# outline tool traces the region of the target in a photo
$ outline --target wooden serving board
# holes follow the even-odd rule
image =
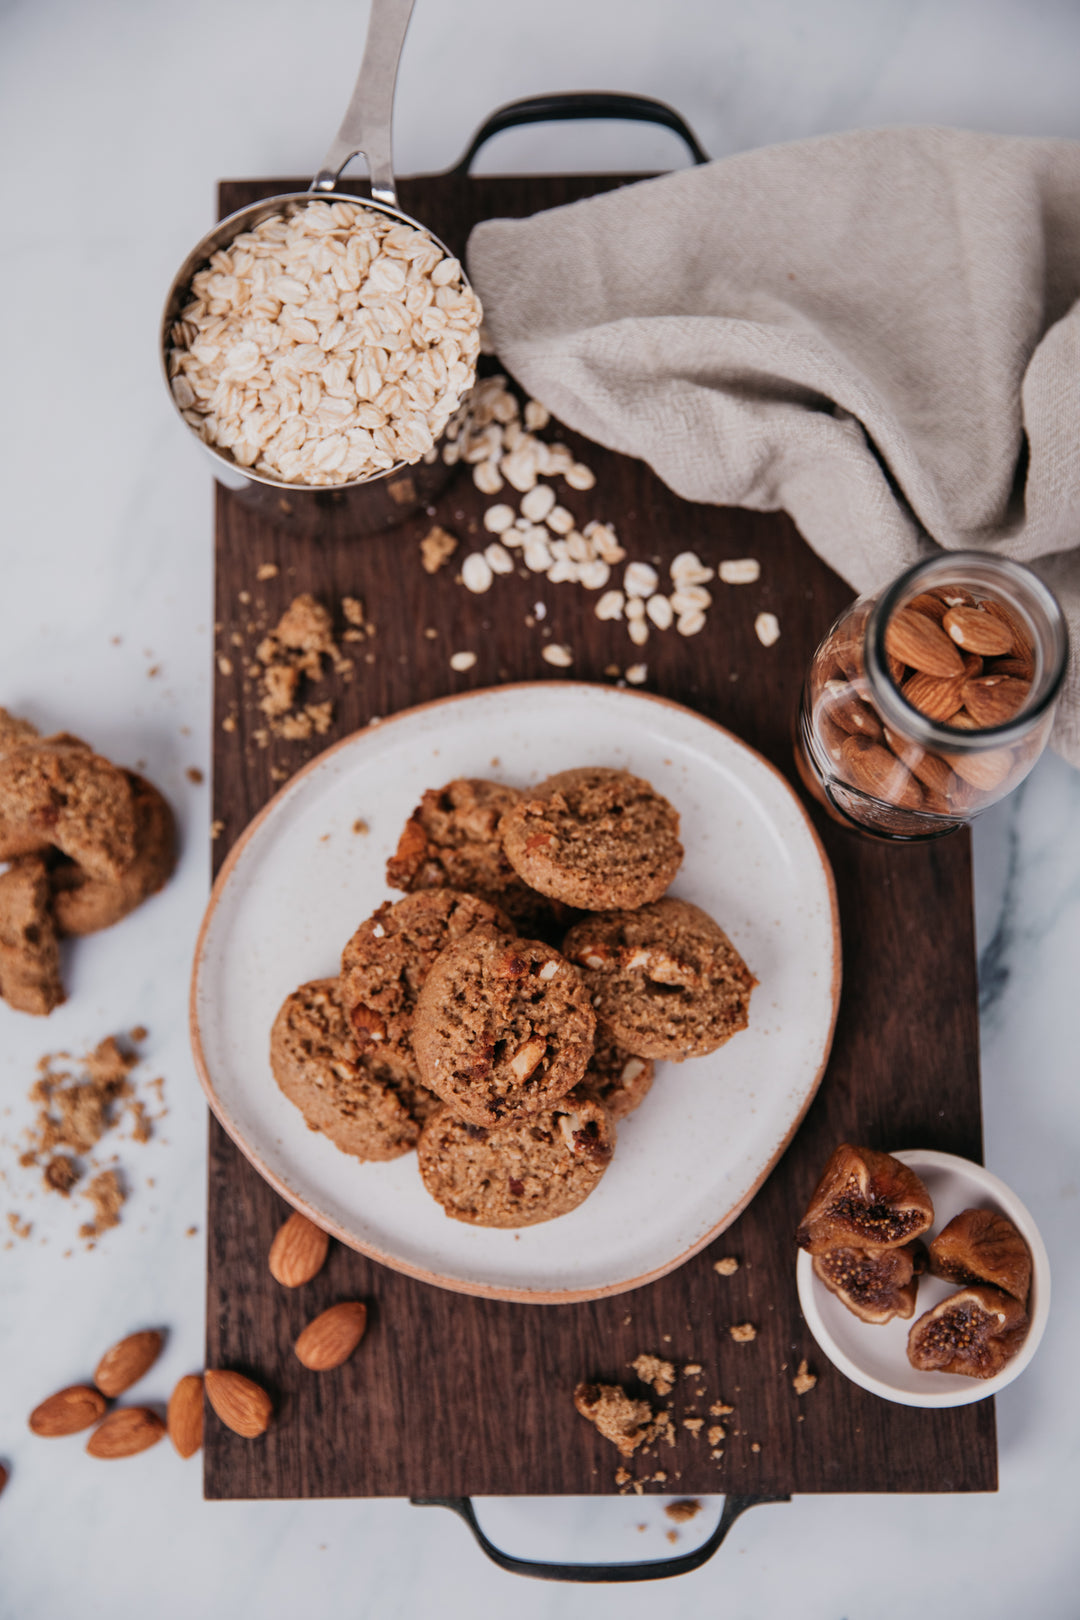
[[[210,1120],[207,1365],[247,1370],[274,1394],[276,1422],[257,1442],[239,1439],[208,1414],[204,1479],[208,1498],[613,1493],[619,1456],[573,1409],[570,1392],[581,1378],[634,1383],[628,1365],[643,1350],[702,1365],[702,1376],[679,1381],[675,1421],[721,1399],[735,1407],[719,1462],[705,1438],[679,1426],[677,1446],[629,1465],[637,1475],[667,1472],[646,1490],[766,1496],[808,1492],[993,1490],[997,1485],[993,1400],[941,1412],[891,1405],[853,1386],[818,1353],[796,1303],[793,1230],[832,1147],[845,1138],[883,1149],[926,1147],[982,1158],[970,845],[965,833],[925,847],[883,846],[845,832],[814,812],[837,878],[844,947],[844,988],[831,1063],[803,1127],[748,1211],[710,1248],[658,1283],[600,1302],[550,1308],[485,1301],[414,1282],[336,1244],[320,1276],[295,1292],[274,1284],[265,1265],[273,1234],[289,1210]],[[482,598],[456,584],[453,564],[431,577],[421,570],[417,543],[435,520],[468,542],[477,535],[484,502],[465,471],[447,488],[435,511],[372,539],[285,536],[219,487],[216,512],[216,610],[219,662],[215,693],[215,864],[284,779],[328,742],[414,703],[498,682],[560,677],[541,657],[542,628],[574,649],[573,678],[604,682],[606,666],[648,662],[648,689],[692,707],[748,740],[794,781],[790,733],[802,675],[818,639],[852,593],[805,545],[787,518],[689,504],[673,496],[645,466],[565,435],[598,476],[594,492],[566,498],[575,514],[612,519],[634,555],[656,558],[664,572],[675,553],[694,548],[707,562],[752,555],[763,564],[759,585],[717,589],[705,632],[692,639],[657,633],[639,654],[621,625],[596,621],[591,593],[534,576],[503,578]],[[318,695],[334,697],[336,723],[326,740],[258,744],[259,713],[243,672],[260,634],[301,590],[336,604],[345,594],[362,598],[378,634],[359,648],[355,680],[328,678]],[[402,205],[461,252],[473,222],[496,214],[520,216],[623,183],[625,177],[478,179],[450,175],[401,182]],[[290,1348],[302,1325],[335,1300],[360,1297],[369,1303],[369,1331],[360,1352],[342,1369],[316,1376],[301,1369]],[[222,185],[222,213],[301,184],[273,181]],[[782,639],[768,651],[756,641],[752,620],[763,609],[778,615]],[[818,1375],[817,1387],[799,1399],[790,1381],[803,1356]],[[468,675],[451,672],[449,654],[467,648],[478,655]],[[759,1330],[753,1343],[734,1343],[727,1328],[749,1321]],[[733,1277],[717,1276],[712,1263],[727,1254],[741,1261]],[[537,600],[548,607],[542,626],[526,627]],[[278,576],[258,583],[259,566],[273,563]]]

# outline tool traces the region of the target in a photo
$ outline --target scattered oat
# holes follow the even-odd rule
[[[473,552],[466,557],[461,570],[462,583],[472,592],[478,594],[486,592],[491,586],[493,579],[493,571],[483,552]]]
[[[539,432],[547,426],[550,420],[550,413],[541,403],[530,398],[525,404],[524,413],[525,428],[530,432]]]
[[[573,463],[563,474],[565,480],[569,487],[578,491],[586,491],[594,488],[596,480],[594,473],[584,463]]]
[[[573,657],[569,647],[556,643],[550,643],[543,648],[541,655],[546,662],[555,667],[566,668],[572,665]]]
[[[705,584],[714,577],[714,570],[701,562],[695,553],[691,551],[678,554],[670,563],[670,577],[677,587]]]
[[[483,555],[493,575],[504,575],[512,573],[514,569],[513,559],[503,545],[497,542],[492,542],[485,549]]]
[[[647,664],[639,663],[627,667],[624,673],[627,683],[634,686],[644,684],[647,678]]]
[[[773,613],[764,612],[757,615],[754,622],[755,633],[763,646],[768,647],[772,646],[780,637],[780,626],[777,618]]]
[[[617,620],[622,618],[625,599],[621,590],[609,590],[602,595],[596,603],[594,610],[595,616],[601,620]]]
[[[692,1520],[702,1509],[702,1503],[697,1499],[680,1499],[665,1505],[664,1511],[666,1515],[676,1523],[683,1523]]]
[[[463,673],[473,668],[477,661],[477,653],[470,651],[460,651],[452,654],[449,661],[451,669],[459,673]]]
[[[798,1369],[792,1380],[792,1385],[797,1395],[801,1396],[813,1389],[817,1382],[817,1376],[809,1372],[808,1361],[804,1358],[800,1362]]]
[[[224,677],[230,677],[233,673],[233,665],[231,660],[225,654],[219,654],[217,658],[217,666],[220,674]]]
[[[667,1395],[675,1387],[676,1373],[673,1363],[650,1354],[642,1353],[630,1364],[642,1382],[651,1385],[659,1396]]]
[[[623,587],[628,598],[649,598],[655,593],[658,582],[657,572],[651,565],[637,560],[627,564],[623,580]]]
[[[739,1268],[739,1260],[732,1256],[726,1256],[714,1262],[713,1268],[716,1273],[722,1276],[729,1276],[734,1274]]]
[[[502,535],[513,527],[515,519],[514,508],[504,503],[499,503],[490,506],[485,510],[483,518],[483,525],[488,532],[498,535]]]
[[[278,565],[271,563],[263,563],[257,568],[256,575],[257,582],[265,582],[273,579],[277,577],[279,573]]]
[[[423,538],[420,543],[421,561],[424,571],[429,574],[434,574],[445,564],[457,549],[458,540],[442,526],[434,525]]]
[[[646,613],[656,628],[662,631],[667,630],[671,626],[674,616],[674,611],[671,600],[661,594],[654,594],[646,600]]]
[[[649,636],[648,627],[642,619],[635,619],[628,624],[628,633],[631,640],[636,646],[643,646],[648,642]]]
[[[750,1342],[757,1338],[757,1328],[748,1322],[743,1324],[733,1325],[729,1328],[729,1332],[734,1342]]]
[[[754,583],[759,579],[761,570],[759,562],[754,558],[723,560],[719,565],[719,578],[724,584],[737,585]]]
[[[686,636],[691,636],[700,632],[704,627],[706,620],[705,610],[695,609],[681,614],[676,621],[676,628],[679,634]]]
[[[185,774],[188,781],[195,785],[201,785],[204,781],[204,773],[200,768],[193,766],[187,768]]]
[[[520,505],[521,515],[533,523],[542,523],[556,505],[555,493],[551,486],[538,484],[524,495]]]

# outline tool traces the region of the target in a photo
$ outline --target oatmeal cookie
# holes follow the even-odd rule
[[[9,752],[14,748],[24,745],[38,738],[40,734],[33,724],[12,714],[4,708],[0,706],[0,755]]]
[[[609,1115],[595,1100],[574,1091],[553,1108],[487,1129],[458,1118],[447,1108],[441,1108],[423,1128],[418,1146],[418,1165],[426,1188],[452,1218],[477,1225],[504,1228],[526,1226],[553,1219],[577,1207],[595,1188],[612,1157],[615,1130]]]
[[[504,850],[514,868],[529,886],[568,905],[592,911],[636,907],[658,899],[670,885],[682,861],[683,849],[678,839],[679,813],[644,780],[624,771],[600,767],[586,767],[562,772],[547,779],[503,816],[500,828]]]
[[[59,948],[50,908],[49,874],[43,858],[31,856],[16,861],[0,877],[0,996],[15,1009],[37,1015],[46,1015],[66,999],[60,976]]]
[[[593,1048],[596,1019],[583,978],[561,955],[541,942],[515,939],[484,929],[448,948],[433,966],[417,1000],[413,1045],[421,1080],[463,1118],[484,1127],[549,1108],[582,1080]]]
[[[340,999],[337,979],[324,979],[304,984],[286,998],[273,1024],[270,1046],[271,1067],[281,1091],[299,1108],[310,1129],[322,1131],[339,1149],[362,1160],[390,1160],[410,1151],[416,1144],[423,1121],[439,1107],[438,1101],[375,1052],[361,1053],[351,1033]]]
[[[616,1122],[623,1119],[637,1108],[650,1090],[654,1077],[654,1065],[651,1059],[633,1055],[619,1045],[598,1024],[593,1052],[581,1084],[581,1089],[600,1102]]]
[[[410,1040],[417,997],[435,959],[447,947],[478,928],[493,928],[513,933],[513,926],[501,910],[481,899],[446,888],[423,890],[396,903],[386,902],[362,924],[344,947],[341,969],[341,999],[361,1051],[375,1050],[415,1079],[419,1078]]]
[[[61,860],[52,868],[53,909],[57,927],[63,935],[85,935],[114,925],[164,886],[175,866],[175,824],[169,805],[153,785],[133,772],[123,772],[132,791],[135,819],[135,852],[133,861],[116,880],[97,879],[73,861]]]
[[[135,854],[135,813],[132,789],[125,773],[75,739],[65,737],[27,742],[0,755],[0,859],[45,852],[53,845],[97,879],[116,882],[131,864]]]
[[[458,778],[439,789],[428,789],[403,829],[397,848],[387,865],[387,885],[410,892],[442,886],[472,893],[500,906],[525,933],[554,932],[568,927],[573,919],[568,909],[529,888],[506,858],[499,835],[500,818],[522,799],[519,790],[490,780]]]
[[[600,1022],[623,1048],[640,1056],[678,1061],[712,1052],[747,1025],[750,995],[757,981],[723,931],[704,911],[687,901],[669,898],[633,911],[604,912],[576,924],[564,940],[563,952],[583,970]]]

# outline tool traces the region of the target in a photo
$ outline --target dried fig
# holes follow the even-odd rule
[[[839,1245],[813,1257],[813,1270],[825,1286],[865,1323],[882,1324],[894,1318],[909,1319],[914,1313],[918,1285],[917,1274],[924,1269],[925,1249],[920,1243],[914,1243],[898,1248],[868,1248]]]
[[[841,1245],[892,1248],[903,1246],[926,1231],[933,1222],[933,1207],[927,1190],[917,1175],[897,1159],[888,1154],[843,1143],[834,1151],[797,1231],[796,1242],[813,1255]]]
[[[909,1332],[907,1352],[910,1363],[919,1370],[934,1370],[986,1379],[996,1376],[1018,1350],[1028,1329],[1028,1317],[1022,1304],[1005,1291],[978,1284],[955,1293],[919,1318]]]
[[[1026,1242],[1006,1217],[986,1209],[967,1209],[946,1225],[930,1245],[930,1269],[933,1274],[961,1286],[987,1284],[1000,1289],[1026,1305],[1031,1279],[1031,1258]]]

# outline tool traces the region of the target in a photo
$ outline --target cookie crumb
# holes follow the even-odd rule
[[[198,1231],[198,1227],[195,1225],[190,1225],[185,1232],[185,1236],[189,1237],[197,1235]]]
[[[362,836],[370,833],[370,827],[367,821],[362,818],[356,818],[352,824],[352,829],[353,834]]]
[[[279,569],[277,565],[272,563],[263,563],[257,568],[256,575],[257,582],[265,582],[273,579],[277,577],[279,573]]]
[[[730,1326],[728,1331],[735,1342],[750,1342],[757,1338],[757,1328],[749,1323],[744,1323]]]
[[[674,1365],[670,1362],[650,1354],[642,1353],[630,1364],[642,1382],[651,1385],[659,1396],[667,1395],[674,1388],[676,1377]]]
[[[717,1447],[726,1437],[726,1432],[721,1425],[716,1424],[709,1427],[706,1437],[710,1446]]]
[[[31,1222],[22,1222],[16,1212],[8,1212],[7,1221],[10,1229],[16,1237],[24,1240],[29,1238],[33,1229]]]
[[[690,1377],[700,1375],[704,1369],[701,1364],[695,1362],[691,1362],[684,1365],[682,1369],[682,1373],[683,1377]]]
[[[687,1417],[682,1420],[682,1426],[688,1430],[696,1437],[704,1425],[704,1420],[699,1417]]]
[[[573,1399],[577,1411],[595,1426],[599,1433],[617,1447],[621,1455],[628,1457],[647,1439],[653,1416],[649,1403],[632,1399],[621,1386],[581,1383],[575,1389]]]
[[[138,1025],[130,1030],[128,1038],[134,1044],[140,1044],[148,1038],[149,1030],[144,1026]]]
[[[421,561],[424,571],[430,575],[436,573],[450,558],[457,548],[458,540],[445,529],[438,525],[434,525],[420,542]]]
[[[216,819],[211,822],[210,829],[210,837],[211,841],[216,841],[221,835],[225,827],[224,820]]]
[[[676,1523],[683,1523],[692,1520],[702,1509],[702,1503],[696,1499],[680,1499],[667,1504],[664,1509],[665,1514]]]
[[[732,1276],[739,1268],[739,1261],[734,1257],[728,1256],[720,1259],[714,1262],[713,1268],[716,1273],[722,1276]]]
[[[199,767],[191,766],[185,771],[185,775],[188,781],[195,785],[201,785],[204,781],[204,773]]]
[[[801,1396],[814,1388],[817,1382],[817,1376],[809,1372],[808,1361],[804,1358],[800,1362],[798,1369],[792,1380],[792,1386],[797,1395]]]
[[[361,600],[347,594],[341,601],[342,612],[348,624],[353,627],[361,629],[365,627],[365,620],[364,607]]]
[[[734,1411],[734,1407],[719,1400],[710,1405],[709,1410],[710,1415],[719,1417],[731,1415]]]
[[[125,1195],[115,1170],[106,1170],[95,1176],[82,1195],[90,1200],[94,1209],[94,1219],[80,1226],[79,1237],[93,1238],[120,1223],[120,1210],[125,1200]]]
[[[65,1197],[70,1196],[70,1191],[80,1178],[80,1172],[73,1159],[64,1155],[56,1155],[47,1162],[43,1170],[43,1181],[46,1189],[58,1192]]]
[[[762,1448],[759,1442],[752,1443],[750,1448],[752,1453],[760,1453]]]
[[[680,1538],[679,1537],[679,1532],[673,1529],[666,1532],[666,1540],[672,1544],[676,1544]]]
[[[227,733],[234,733],[237,729],[237,719],[235,715],[230,714],[225,717],[222,722],[222,730]]]

